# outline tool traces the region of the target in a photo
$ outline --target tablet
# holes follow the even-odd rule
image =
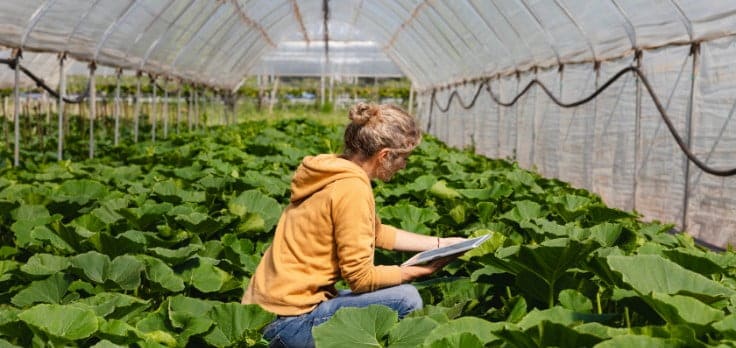
[[[465,241],[440,248],[433,249],[418,253],[400,265],[403,266],[408,266],[426,263],[447,256],[463,253],[480,245],[490,237],[490,233],[482,236],[470,239]]]

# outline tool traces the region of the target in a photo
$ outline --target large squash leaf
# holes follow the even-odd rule
[[[41,304],[17,314],[20,319],[30,325],[39,329],[44,332],[56,337],[72,340],[83,339],[89,337],[98,330],[98,318],[91,309],[87,309],[73,305]]]
[[[398,315],[395,311],[385,306],[377,305],[371,305],[363,308],[353,308],[345,307],[340,309],[326,322],[313,328],[312,332],[317,346],[326,348],[333,347],[337,348],[348,347],[380,347],[384,346],[384,339],[393,325],[397,323]]]

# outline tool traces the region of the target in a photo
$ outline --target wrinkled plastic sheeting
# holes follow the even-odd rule
[[[547,177],[557,178],[598,194],[610,206],[640,213],[645,221],[656,220],[673,225],[704,241],[719,246],[736,243],[736,177],[719,177],[704,172],[688,161],[668,129],[647,92],[634,74],[630,73],[620,78],[597,98],[582,106],[568,109],[557,106],[536,85],[512,107],[499,106],[483,91],[473,109],[464,110],[455,99],[446,114],[440,111],[438,105],[445,106],[453,88],[436,92],[437,104],[430,108],[431,90],[419,94],[417,111],[421,124],[426,127],[431,121],[430,132],[454,147],[466,147],[471,134],[476,152],[489,157],[514,159],[524,168],[534,170]],[[730,62],[736,51],[736,38],[725,38],[702,44],[693,81],[693,57],[688,46],[672,46],[645,51],[641,63],[641,67],[680,136],[687,143],[690,133],[692,153],[714,169],[736,168],[736,70]],[[631,56],[602,63],[597,73],[592,64],[567,65],[562,72],[550,68],[521,74],[519,80],[513,75],[490,81],[494,93],[502,102],[508,102],[533,78],[540,80],[563,102],[573,102],[587,96],[623,68],[636,63]],[[458,92],[465,104],[471,100],[476,87],[459,85]],[[637,90],[642,95],[638,104]]]

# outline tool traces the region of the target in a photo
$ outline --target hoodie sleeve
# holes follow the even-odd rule
[[[331,206],[337,255],[341,275],[355,293],[372,291],[382,288],[401,284],[401,272],[399,266],[374,266],[374,252],[377,229],[381,225],[376,223],[375,204],[370,186],[358,178],[347,178],[334,182]]]

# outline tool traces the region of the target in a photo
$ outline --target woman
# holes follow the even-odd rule
[[[242,300],[243,304],[258,304],[279,317],[265,328],[264,336],[274,346],[300,347],[314,345],[310,329],[328,320],[340,307],[360,307],[376,304],[385,305],[397,311],[400,318],[422,307],[422,299],[414,286],[405,283],[437,271],[453,258],[446,258],[426,265],[412,266],[374,266],[374,248],[418,252],[456,243],[464,238],[441,238],[421,235],[401,230],[381,223],[376,214],[370,179],[387,181],[406,165],[406,159],[421,140],[421,132],[413,117],[398,107],[390,105],[371,105],[360,103],[349,111],[350,122],[344,133],[344,150],[342,155],[323,154],[305,157],[292,178],[290,203],[279,220],[272,245],[267,249],[251,280]],[[342,278],[352,290],[338,292],[333,285]]]

